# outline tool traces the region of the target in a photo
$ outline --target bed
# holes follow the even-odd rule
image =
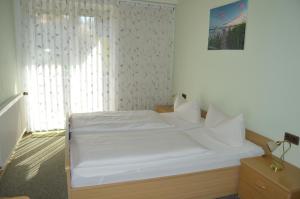
[[[162,120],[159,115],[153,111],[149,110],[142,110],[140,111],[127,111],[105,112],[83,113],[78,113],[70,115],[70,131],[73,133],[77,133],[97,131],[97,132],[116,131],[134,130],[153,129],[167,128],[172,126]]]
[[[116,113],[113,117],[121,117],[117,120],[120,128],[109,130],[105,127],[97,131],[102,124],[91,122],[92,128],[78,125],[76,130],[72,124],[72,140],[66,135],[66,167],[69,199],[88,198],[157,198],[214,198],[237,193],[239,170],[239,162],[240,158],[263,155],[265,148],[265,144],[269,139],[247,130],[246,135],[247,141],[244,146],[234,150],[226,147],[207,136],[208,130],[200,124],[190,125],[180,121],[174,114],[162,114],[159,119],[151,113],[138,112],[140,123],[136,126],[128,125],[131,119],[136,119],[134,113]],[[137,137],[141,146],[134,146],[142,149],[129,156],[126,154],[132,154],[132,148],[125,146],[132,146]],[[170,140],[178,147],[171,148],[163,155],[166,150],[164,140]],[[142,161],[137,162],[135,157],[148,157]],[[110,145],[105,143],[112,143],[119,148],[112,150]],[[94,114],[98,119],[104,115]],[[123,158],[115,158],[121,153]],[[76,115],[77,119],[85,115]],[[121,119],[125,114],[127,119]],[[74,116],[70,122],[74,122]],[[161,118],[164,122],[160,124]]]

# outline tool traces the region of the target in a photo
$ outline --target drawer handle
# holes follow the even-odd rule
[[[267,188],[266,186],[258,182],[256,182],[255,185],[257,188],[264,190],[268,189]]]

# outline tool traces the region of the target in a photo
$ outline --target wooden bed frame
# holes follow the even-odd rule
[[[178,175],[133,181],[100,185],[75,188],[71,187],[71,174],[69,142],[69,131],[67,128],[65,142],[65,168],[67,176],[68,196],[69,199],[201,199],[209,199],[221,197],[237,193],[238,189],[239,170],[239,166],[230,167],[224,168]],[[246,130],[246,139],[260,146],[264,149],[266,155],[271,155],[266,144],[270,139],[249,130]],[[206,117],[206,112],[202,111],[201,116]]]

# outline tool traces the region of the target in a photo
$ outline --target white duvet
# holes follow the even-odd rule
[[[143,111],[130,111],[108,112],[81,113],[72,114],[70,118],[70,132],[75,133],[82,132],[80,133],[96,131],[98,132],[109,131],[139,130],[150,129],[155,129],[172,127],[172,125],[165,122],[159,114],[153,111],[147,110]]]
[[[75,172],[85,170],[84,175],[87,176],[93,176],[93,167],[101,170],[101,175],[108,175],[126,172],[138,167],[139,163],[152,162],[190,156],[192,155],[205,153],[209,151],[185,133],[179,132],[170,132],[166,131],[162,132],[150,133],[146,131],[139,131],[141,132],[125,133],[109,133],[76,135],[72,136],[71,143],[71,157],[73,172]]]

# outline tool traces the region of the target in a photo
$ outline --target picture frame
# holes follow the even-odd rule
[[[248,0],[240,0],[229,4],[214,8],[210,10],[209,32],[208,45],[208,50],[244,50],[246,28],[248,8]]]

